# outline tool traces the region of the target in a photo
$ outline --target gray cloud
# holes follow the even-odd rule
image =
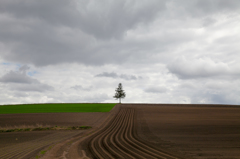
[[[17,1],[11,0],[4,0],[0,2],[0,15],[1,13],[0,24],[1,28],[0,33],[0,41],[8,51],[6,52],[1,52],[1,57],[7,60],[16,62],[33,64],[37,66],[55,65],[55,64],[76,62],[91,65],[102,65],[108,63],[123,63],[132,59],[137,59],[132,57],[138,56],[138,59],[145,61],[147,56],[152,49],[159,53],[172,48],[185,41],[184,39],[191,40],[193,34],[188,31],[183,32],[176,29],[177,23],[172,26],[165,26],[167,21],[176,21],[182,16],[186,17],[194,15],[207,18],[203,21],[203,25],[209,25],[214,22],[211,17],[205,15],[214,15],[224,12],[231,13],[235,13],[239,7],[239,1],[212,0],[210,1],[185,1],[145,0],[140,2],[132,0],[114,1],[105,0],[100,2],[98,1],[87,1],[83,0],[77,1],[73,1],[58,0],[48,1],[44,0],[40,1],[35,1],[21,0]],[[159,27],[163,34],[161,39],[149,41],[149,38],[145,41],[135,39],[134,41],[123,42],[123,39],[129,37],[128,33],[139,27],[148,26],[157,20],[161,20]],[[192,27],[192,25],[187,26],[187,22],[185,28]],[[144,49],[148,52],[141,53]],[[175,31],[170,30],[174,26]],[[170,28],[169,32],[166,28]],[[115,55],[111,55],[114,51]]]
[[[23,84],[40,83],[38,80],[31,78],[30,77],[26,75],[26,71],[31,68],[26,65],[24,65],[20,67],[18,71],[11,71],[6,74],[0,78],[0,82],[7,83],[23,83]]]
[[[30,69],[30,67],[26,65],[24,65],[19,68],[19,72],[23,73],[21,74],[26,74],[26,71]]]
[[[118,78],[119,76],[119,75],[113,72],[109,73],[107,72],[103,72],[103,73],[95,75],[95,77],[105,77]]]
[[[43,0],[39,1],[21,0],[0,0],[0,70],[0,89],[5,91],[1,93],[1,102],[54,102],[103,101],[110,102],[119,80],[124,80],[124,88],[128,96],[124,101],[131,102],[156,102],[211,103],[218,102],[240,103],[238,95],[240,82],[236,81],[240,78],[239,51],[239,44],[240,40],[239,27],[240,18],[239,14],[240,0],[144,0],[140,1],[134,0],[118,0],[114,1],[108,0],[96,1],[76,0]],[[11,71],[23,64],[28,64],[15,71]],[[147,86],[159,86],[159,82],[163,88]],[[53,87],[57,90],[52,93]],[[79,93],[84,91],[84,96]],[[101,95],[106,92],[110,94]],[[96,90],[100,94],[95,94]]]
[[[164,1],[160,1],[152,0],[150,4],[149,1],[142,1],[140,4],[135,1],[117,1],[113,2],[107,0],[99,2],[97,1],[93,2],[81,0],[77,2],[73,1],[56,0],[54,1],[39,1],[29,2],[25,0],[19,1],[18,2],[9,0],[11,1],[1,1],[0,6],[0,10],[2,18],[0,20],[1,25],[0,40],[6,47],[12,49],[7,53],[2,53],[2,57],[11,61],[19,61],[23,63],[31,63],[35,65],[40,66],[63,63],[64,62],[76,62],[94,65],[103,64],[110,61],[117,62],[119,58],[115,56],[109,56],[111,52],[107,52],[108,58],[99,58],[98,48],[106,42],[100,39],[118,39],[124,36],[128,30],[132,29],[139,24],[147,24],[151,22],[155,19],[159,12],[163,10],[165,5]],[[126,59],[122,54],[120,57]]]
[[[76,85],[69,88],[77,90],[83,90],[88,91],[92,89],[92,86],[88,87],[84,87],[81,85]]]
[[[50,86],[46,84],[41,83],[41,82],[36,79],[30,77],[26,75],[26,71],[31,68],[30,67],[26,65],[24,65],[20,67],[18,71],[11,71],[4,75],[0,78],[0,82],[5,83],[12,83],[10,86],[10,87],[12,90],[25,91],[33,91],[42,92],[52,90],[54,90],[53,87]]]
[[[10,71],[10,72],[6,74],[2,77],[0,78],[0,82],[7,83],[24,83],[29,84],[33,83],[37,83],[39,82],[35,79],[33,79],[27,76],[26,75],[19,72]]]
[[[29,84],[15,85],[10,88],[13,90],[15,90],[27,92],[33,92],[31,91],[38,92],[53,91],[54,89],[53,87],[46,84],[38,83],[32,83],[34,84]]]
[[[167,88],[163,86],[153,86],[155,87],[150,87],[145,89],[144,91],[150,93],[163,93],[167,92]]]
[[[103,73],[95,75],[95,77],[105,77],[116,78],[120,78],[126,80],[135,80],[142,79],[142,77],[140,76],[129,75],[125,74],[121,74],[119,75],[113,72],[109,73],[107,72],[103,72]]]
[[[186,14],[195,18],[200,17],[204,17],[207,15],[224,13],[229,12],[238,12],[238,10],[240,6],[240,2],[237,0],[232,0],[228,1],[224,0],[184,0],[182,1],[175,0],[168,2],[173,6],[175,6],[178,11],[176,12],[181,12],[182,14],[182,15],[186,16]],[[182,7],[177,7],[179,6],[181,6]]]
[[[215,22],[216,24],[216,20],[212,18],[208,17],[204,19],[203,20],[203,26],[206,27],[213,25]]]
[[[13,95],[18,98],[22,98],[30,96],[27,94],[29,93],[22,92],[16,91],[18,92],[14,92]]]
[[[203,59],[202,58],[198,59],[188,59],[188,60],[184,57],[182,56],[173,61],[172,63],[168,64],[167,68],[168,68],[170,72],[176,75],[180,78],[184,79],[195,78],[203,78],[215,76],[219,76],[234,75],[239,76],[240,74],[240,69],[239,69],[232,67],[225,63],[221,62],[216,62],[211,59],[207,58]]]

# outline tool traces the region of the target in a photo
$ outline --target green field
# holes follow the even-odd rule
[[[4,105],[0,106],[0,114],[6,114],[25,113],[59,113],[78,112],[108,112],[117,104],[115,103],[60,103],[54,104],[56,103],[52,104],[32,104],[12,105]]]

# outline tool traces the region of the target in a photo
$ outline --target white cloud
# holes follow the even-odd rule
[[[118,83],[122,83],[127,95],[123,102],[178,103],[221,103],[240,104],[239,94],[240,58],[239,54],[240,32],[240,19],[239,12],[240,4],[238,0],[213,0],[209,1],[189,0],[180,1],[176,0],[150,0],[138,1],[134,0],[114,1],[107,0],[101,1],[70,0],[36,1],[21,0],[17,1],[11,0],[2,0],[0,4],[0,87],[1,91],[1,103],[69,102],[116,102],[112,97]]]
[[[191,59],[186,59],[183,55],[175,60],[167,66],[170,72],[175,74],[180,78],[184,79],[191,78],[205,78],[215,76],[226,76],[230,75],[234,76],[235,75],[239,76],[240,74],[240,69],[237,69],[228,65],[227,63],[221,62],[216,62],[209,58]]]

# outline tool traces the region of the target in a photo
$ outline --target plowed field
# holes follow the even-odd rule
[[[28,158],[35,157],[37,152],[40,152],[45,147],[46,152],[42,159],[82,159],[97,158],[101,159],[116,158],[144,158],[149,159],[153,158],[172,159],[179,159],[183,158],[190,159],[240,159],[240,107],[228,105],[210,105],[152,104],[122,104],[114,107],[110,112],[98,115],[96,114],[57,114],[53,119],[50,116],[54,114],[46,114],[42,116],[43,121],[40,115],[30,122],[44,121],[43,124],[49,124],[49,122],[60,125],[76,124],[81,123],[85,123],[93,128],[83,132],[73,131],[65,131],[45,134],[38,134],[36,139],[26,139],[26,134],[21,137],[25,137],[25,142],[19,143],[12,139],[16,135],[6,134],[0,134],[0,145],[4,142],[8,141],[5,137],[10,136],[12,144],[6,144],[6,146],[0,146],[0,158]],[[57,143],[51,150],[46,148],[53,143]],[[68,122],[64,122],[63,116],[69,116]],[[17,123],[17,117],[9,122],[12,123]],[[33,137],[33,132],[29,132],[29,138]]]
[[[63,141],[69,138],[79,134],[82,132],[80,131],[62,131],[60,132],[56,132],[37,139],[22,143],[16,144],[2,148],[0,150],[0,158],[3,159],[11,159],[30,158],[35,156],[37,152],[44,148],[60,141]],[[34,134],[29,134],[32,135]]]
[[[167,153],[150,146],[138,139],[135,132],[136,126],[134,121],[135,117],[135,109],[126,109],[122,108],[113,120],[109,124],[106,128],[102,130],[93,137],[89,143],[88,146],[93,158],[109,159],[120,158],[137,158],[141,159],[146,158],[153,158],[172,159],[176,159],[177,157],[173,155]]]

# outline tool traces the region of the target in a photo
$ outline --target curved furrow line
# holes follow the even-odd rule
[[[116,123],[118,125],[120,122],[121,121],[125,122],[126,117],[127,117],[126,111],[127,110],[124,109],[120,110],[118,116],[117,114],[118,120]],[[98,135],[102,137],[98,138],[98,142],[99,144],[103,144],[107,151],[108,151],[109,148],[104,145],[103,140],[102,142],[103,135]],[[111,154],[111,158],[115,158],[118,157],[113,154]],[[103,134],[107,134],[108,136],[109,132],[107,132]],[[108,127],[111,127],[108,129],[112,128],[112,125]],[[123,123],[123,127],[125,124],[126,123]],[[105,135],[104,135],[105,138],[107,136]],[[103,153],[102,155],[104,155]],[[98,155],[97,157],[99,157]],[[121,156],[120,157],[121,159]]]
[[[96,145],[97,145],[99,149],[97,150],[101,150],[103,147],[106,151],[101,153],[102,157],[105,158],[107,157],[105,156],[109,154],[110,159],[111,158],[115,158],[115,156],[112,156],[111,152],[109,150],[108,146],[103,142],[103,138],[111,132],[114,127],[118,125],[119,121],[121,120],[121,116],[125,114],[122,112],[118,114],[118,115],[108,128],[109,129],[107,129],[98,136],[96,142],[97,140]],[[108,154],[105,153],[107,152]]]
[[[122,143],[120,144],[124,146],[120,147],[125,151],[129,153],[135,158],[143,158],[141,154],[142,153],[136,152],[134,151],[136,150],[135,147],[133,147],[127,142],[126,141],[124,138],[124,134],[125,135],[128,123],[129,115],[128,116],[128,112],[127,110],[126,115],[124,125],[122,129],[117,137],[118,137],[119,143]]]
[[[106,159],[111,158],[135,158],[142,159],[146,158],[157,159],[177,159],[177,158],[167,153],[161,151],[150,146],[139,140],[136,134],[135,115],[135,110],[127,108],[121,108],[115,118],[112,119],[105,127],[101,129],[93,136],[88,145],[88,149],[92,154],[94,158]]]
[[[137,152],[143,154],[141,155],[145,158],[154,158],[156,159],[157,157],[153,155],[152,155],[151,151],[146,150],[141,147],[133,142],[131,137],[130,139],[129,137],[129,133],[132,131],[133,127],[134,118],[132,118],[132,113],[133,113],[135,112],[131,110],[133,109],[129,109],[129,119],[126,131],[124,135],[124,138],[126,141],[127,142],[133,147],[134,147]]]
[[[122,142],[119,142],[118,137],[119,133],[122,129],[124,125],[124,122],[125,116],[124,116],[121,121],[121,125],[117,128],[119,129],[115,129],[115,131],[110,135],[110,139],[108,138],[109,139],[108,142],[111,143],[112,143],[112,144],[119,152],[120,153],[122,154],[123,158],[134,158],[134,157],[122,149],[121,147],[125,147],[120,143]]]
[[[125,153],[125,154],[130,157],[126,157],[129,158],[134,158],[137,156],[133,155],[136,153],[132,152],[131,154],[131,151],[127,146],[122,140],[120,136],[121,136],[122,132],[123,134],[125,130],[125,125],[127,120],[126,119],[125,117],[124,119],[124,123],[120,129],[117,133],[112,140],[121,151]]]
[[[104,158],[102,159],[108,158],[112,158],[112,157],[101,145],[100,143],[99,145],[99,138],[107,132],[104,131],[108,131],[111,127],[112,125],[117,124],[120,119],[122,111],[120,114],[120,111],[114,119],[112,119],[112,121],[106,126],[107,127],[103,129],[98,133],[100,134],[95,135],[90,142],[89,149],[92,152],[93,156],[94,156],[98,158]]]
[[[137,154],[141,154],[142,158],[154,158],[154,156],[150,155],[148,155],[150,154],[145,152],[147,151],[142,151],[139,146],[135,144],[128,138],[128,134],[130,131],[131,129],[132,131],[132,124],[134,119],[132,118],[131,117],[131,109],[128,109],[128,121],[126,125],[126,130],[123,136],[125,141],[130,145],[131,145],[132,149],[134,149]]]
[[[125,118],[123,117],[125,117],[125,113],[123,111],[120,118],[121,119],[119,122],[114,129],[113,129],[111,133],[110,133],[106,136],[105,136],[103,141],[108,147],[111,152],[113,157],[116,158],[123,158],[130,157],[123,151],[112,141],[111,140],[117,133],[121,127],[122,127],[123,123],[124,120],[121,120]]]
[[[140,147],[142,146],[138,144],[137,144],[134,142],[132,137],[131,134],[133,130],[133,126],[134,120],[133,116],[134,114],[134,109],[130,109],[129,112],[130,110],[130,115],[129,115],[131,119],[129,123],[129,128],[127,132],[125,134],[125,138],[132,146],[136,147],[139,151],[143,152],[146,156],[144,157],[149,158],[159,158],[166,159],[162,156],[157,155],[159,154],[154,154],[152,151],[147,148]]]
[[[124,138],[124,134],[126,134],[126,130],[128,125],[129,125],[129,110],[127,109],[121,109],[119,113],[119,114],[123,113],[126,115],[121,118],[122,119],[124,123],[123,124],[121,128],[120,126],[120,130],[115,137],[115,139],[116,145],[120,148],[118,149],[122,149],[122,151],[125,151],[125,154],[128,154],[128,159],[129,157],[130,155],[130,158],[146,158],[142,156],[147,156],[145,155],[147,154],[143,155],[141,151],[139,152],[137,151],[139,150],[129,144]],[[103,141],[99,140],[100,143]],[[98,139],[100,138],[96,138],[96,140]],[[97,157],[99,157],[98,155]]]
[[[124,112],[120,112],[122,113],[119,113],[118,120],[116,120],[116,122],[109,127],[108,131],[104,132],[100,137],[99,139],[98,137],[98,144],[104,147],[104,148],[112,155],[110,156],[114,158],[119,157],[118,153],[114,150],[111,148],[109,144],[105,139],[107,139],[109,134],[111,134],[114,129],[115,131],[115,129],[119,124],[120,122],[121,124],[122,115],[124,115]],[[121,155],[120,156],[121,158]]]
[[[138,140],[137,139],[134,134],[135,126],[134,121],[133,123],[132,128],[128,134],[133,141],[133,143],[138,145],[142,147],[142,150],[150,150],[153,154],[159,158],[159,157],[161,158],[165,158],[167,157],[173,159],[177,159],[177,158],[173,156],[158,150],[151,147],[146,144],[143,143]],[[132,114],[133,122],[135,117],[135,113]],[[133,111],[135,111],[134,108]]]

